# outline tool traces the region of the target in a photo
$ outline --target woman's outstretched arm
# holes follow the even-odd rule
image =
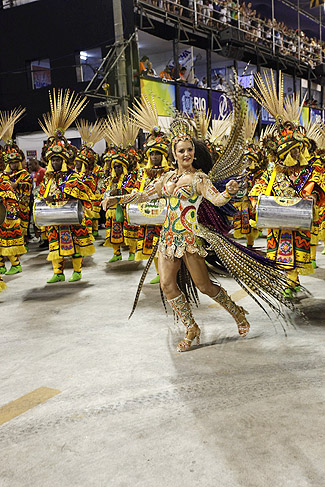
[[[213,205],[218,206],[222,206],[229,202],[232,197],[236,195],[239,187],[237,182],[233,180],[229,181],[226,185],[226,190],[220,193],[214,186],[211,180],[204,174],[199,174],[194,176],[193,184],[195,192],[202,195],[206,199],[210,201]]]

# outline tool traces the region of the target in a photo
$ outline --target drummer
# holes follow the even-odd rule
[[[43,116],[44,124],[40,123],[41,127],[49,136],[45,153],[45,159],[47,163],[47,170],[39,191],[38,197],[45,200],[48,205],[57,211],[67,202],[72,199],[81,201],[84,207],[91,207],[91,196],[88,188],[83,182],[81,177],[69,167],[72,163],[72,154],[77,153],[64,137],[64,132],[76,118],[85,104],[85,100],[68,91],[64,92],[60,91],[60,97],[54,98],[56,105],[56,111]],[[65,281],[64,268],[64,259],[72,256],[73,272],[69,282],[79,281],[81,277],[82,260],[83,256],[92,255],[95,251],[92,238],[83,220],[82,225],[50,225],[46,227],[49,243],[49,253],[47,260],[52,262],[54,274],[47,282],[50,284]],[[56,113],[62,114],[60,128],[56,127],[57,121]],[[66,106],[70,110],[67,114]]]
[[[158,177],[165,172],[169,171],[170,169],[168,162],[168,139],[160,132],[156,133],[152,132],[147,139],[144,147],[147,163],[145,167],[139,170],[137,178],[139,183],[139,191],[143,191],[150,182]],[[138,261],[148,259],[152,253],[153,249],[159,238],[162,227],[161,225],[148,225],[144,226],[139,226],[137,240],[136,253],[135,260]],[[151,280],[149,284],[155,284],[160,283],[157,258],[155,256],[154,261],[156,269],[156,277]]]
[[[262,176],[256,183],[248,195],[255,206],[259,194],[266,194],[272,196],[311,198],[316,202],[321,196],[321,189],[315,185],[307,195],[308,182],[312,179],[313,165],[304,157],[304,138],[301,132],[297,129],[288,131],[278,140],[277,154],[274,169],[265,171]],[[269,228],[267,235],[267,256],[278,263],[286,270],[288,285],[284,292],[286,298],[292,298],[300,289],[299,275],[307,275],[314,272],[311,260],[311,231]]]
[[[4,274],[10,275],[20,273],[22,269],[19,258],[20,255],[26,253],[26,249],[24,245],[24,239],[21,230],[18,212],[19,212],[19,207],[16,195],[11,186],[9,178],[4,172],[4,155],[0,149],[0,201],[6,209],[6,218],[0,225],[0,291],[5,288],[1,275]],[[7,271],[5,264],[5,259],[8,258],[11,264],[11,268]]]

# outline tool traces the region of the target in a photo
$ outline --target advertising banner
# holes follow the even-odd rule
[[[187,114],[191,116],[193,115],[193,106],[198,111],[202,110],[206,110],[208,107],[208,92],[203,89],[195,88],[184,86],[180,86],[180,111]]]
[[[213,91],[211,92],[212,96],[212,118],[218,118],[219,116],[222,118],[226,117],[230,112],[232,108],[231,102],[229,98],[227,97],[225,93],[216,91],[217,92]]]
[[[168,117],[173,115],[173,110],[176,106],[175,85],[164,82],[162,82],[143,78],[140,80],[141,94],[146,95],[149,99],[153,98],[158,112],[158,116],[164,116]]]
[[[303,107],[302,112],[300,118],[300,124],[304,126],[304,127],[308,127],[307,126],[309,122],[309,116],[310,108],[308,107]]]
[[[275,122],[275,120],[262,106],[261,109],[261,120],[262,124],[270,124]]]
[[[319,121],[322,121],[322,110],[314,108],[310,108],[310,123],[312,124]]]

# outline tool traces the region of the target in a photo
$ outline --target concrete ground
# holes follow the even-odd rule
[[[47,285],[45,280],[52,275],[51,265],[46,260],[47,253],[32,245],[29,253],[22,258],[23,274],[5,278],[9,288],[0,295],[1,346],[0,353],[0,424],[0,487],[195,487],[325,487],[325,256],[318,252],[318,268],[314,275],[301,278],[311,296],[301,295],[300,306],[309,318],[309,324],[298,315],[291,315],[291,325],[283,325],[274,317],[270,320],[231,278],[222,277],[219,282],[250,312],[251,332],[245,339],[238,337],[234,321],[207,297],[201,296],[201,304],[195,315],[202,330],[202,345],[185,354],[175,353],[176,345],[184,331],[173,323],[171,313],[166,317],[160,301],[158,285],[145,284],[137,310],[129,322],[128,318],[143,264],[127,262],[127,252],[122,262],[106,264],[113,251],[102,247],[98,240],[96,255],[86,259],[82,282]],[[70,263],[65,273],[68,279],[72,271]],[[263,248],[265,239],[256,242]],[[155,275],[152,267],[148,281]]]

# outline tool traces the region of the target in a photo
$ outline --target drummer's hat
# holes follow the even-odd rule
[[[140,152],[135,147],[135,143],[139,130],[134,120],[131,116],[119,113],[115,113],[108,115],[104,123],[104,137],[108,147],[103,157],[105,164],[104,168],[107,169],[109,164],[112,169],[111,177],[112,175],[113,179],[116,175],[113,167],[115,162],[119,162],[123,167],[123,173],[126,174],[134,169],[138,168],[138,164],[141,158]]]
[[[24,153],[13,140],[13,133],[15,124],[20,120],[26,109],[21,107],[8,111],[0,112],[0,139],[4,139],[5,145],[2,152],[4,161],[6,163],[5,172],[10,172],[10,162],[19,162],[18,170],[22,170],[22,162],[24,161],[25,157]]]
[[[43,114],[43,120],[39,120],[39,124],[48,137],[45,153],[45,160],[48,161],[47,172],[53,172],[51,161],[52,157],[60,157],[63,161],[61,172],[68,172],[68,165],[74,159],[75,155],[73,147],[64,136],[65,132],[80,114],[88,102],[85,97],[82,97],[69,90],[65,90],[59,89],[57,92],[54,88],[53,93],[49,92],[50,109],[50,113]]]
[[[98,142],[104,137],[104,125],[102,121],[98,120],[94,123],[90,123],[85,120],[76,121],[76,126],[81,136],[82,140],[82,144],[81,148],[77,151],[75,159],[82,162],[82,166],[81,171],[83,173],[87,172],[87,168],[88,169],[92,170],[95,164],[97,159],[97,153],[93,150],[93,146]]]
[[[304,139],[303,134],[297,131],[293,131],[291,132],[287,132],[286,136],[281,137],[279,141],[277,151],[277,155],[281,162],[281,164],[290,167],[297,165],[297,161],[292,157],[290,153],[292,149],[298,147],[303,150],[304,144]],[[300,165],[304,165],[308,164],[308,162],[301,153],[299,161]]]

